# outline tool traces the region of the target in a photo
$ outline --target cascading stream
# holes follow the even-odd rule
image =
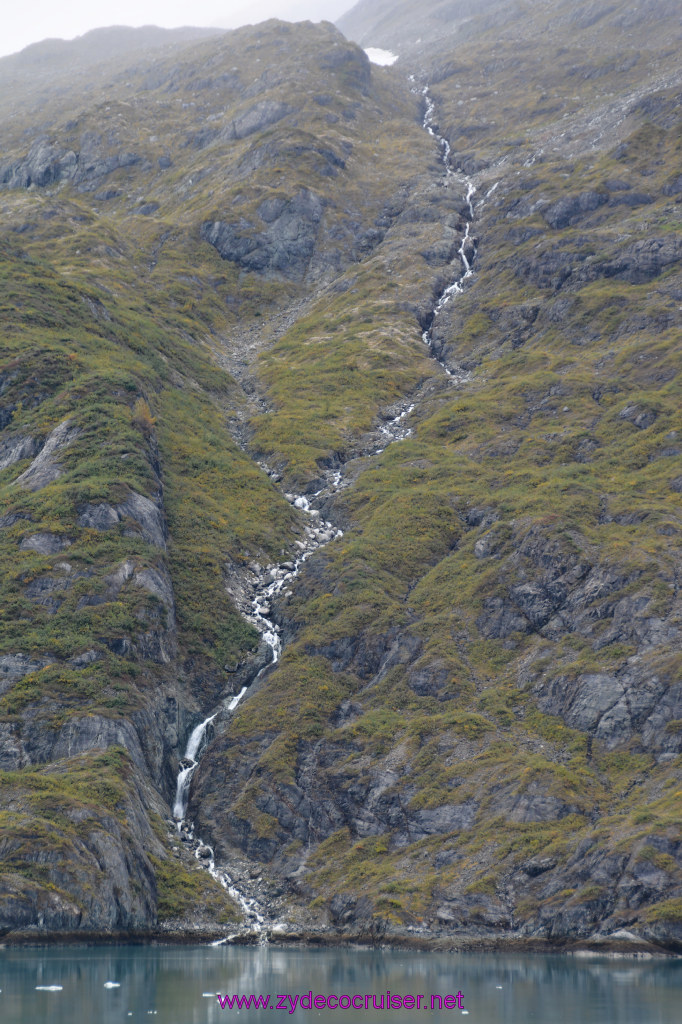
[[[307,559],[322,546],[343,535],[342,531],[323,519],[308,497],[285,493],[286,500],[311,518],[304,530],[305,540],[296,541],[300,553],[295,557],[261,571],[256,580],[247,618],[257,629],[272,652],[272,659],[255,675],[254,682],[272,665],[279,660],[282,650],[280,627],[271,617],[273,599],[278,596],[289,597],[293,583]],[[193,825],[184,822],[191,780],[204,747],[208,728],[219,714],[232,714],[249,689],[245,685],[231,700],[194,728],[189,738],[184,758],[180,762],[173,813],[179,831],[183,830],[193,845],[195,856],[238,904],[250,928],[266,942],[265,913],[255,898],[244,894],[225,869],[216,867],[213,849],[193,834]],[[469,231],[474,217],[473,197],[477,191],[472,181],[465,177],[467,188],[465,200],[469,209],[469,219],[458,251],[459,265],[455,279],[445,288],[434,307],[430,327],[421,335],[432,355],[454,383],[463,383],[471,377],[465,371],[454,372],[438,359],[433,349],[433,330],[436,319],[453,295],[462,293],[464,282],[473,275],[473,265],[476,255],[476,244]],[[448,140],[439,134],[434,126],[435,105],[426,86],[420,90],[427,104],[422,127],[440,144],[446,186],[455,175],[450,165],[451,148]],[[381,454],[389,444],[407,439],[413,432],[404,422],[414,409],[414,404],[409,404],[398,415],[378,428],[386,441],[383,447],[375,447],[366,454],[374,456]],[[342,470],[327,473],[326,485],[313,495],[313,499],[336,492],[341,488],[343,480]],[[260,463],[261,468],[276,482],[280,478],[264,463]],[[212,944],[217,945],[231,940],[231,936]],[[496,184],[487,195],[493,194]]]
[[[342,531],[329,522],[322,519],[319,511],[313,507],[309,499],[302,495],[286,494],[286,499],[311,519],[304,529],[304,539],[296,542],[300,552],[296,557],[262,571],[255,583],[250,610],[245,616],[258,630],[271,651],[272,659],[254,676],[253,685],[270,666],[276,664],[281,654],[282,644],[279,625],[271,618],[272,599],[281,594],[288,596],[291,586],[307,559],[322,546],[343,535]],[[250,928],[264,939],[266,935],[264,930],[265,916],[256,899],[241,892],[227,872],[216,866],[212,848],[194,834],[193,826],[185,821],[190,785],[204,747],[208,728],[219,714],[232,714],[249,689],[245,685],[239,693],[233,696],[225,708],[223,704],[210,716],[195,727],[190,735],[184,756],[179,765],[173,814],[179,833],[183,832],[194,847],[195,856],[238,904]],[[327,491],[336,490],[341,483],[341,473],[334,473],[325,488],[317,492],[316,497]],[[276,474],[262,462],[261,467],[273,478]],[[398,423],[402,418],[402,414],[390,423]],[[405,428],[398,428],[406,435]]]
[[[433,333],[437,318],[453,296],[462,293],[464,282],[473,275],[473,265],[476,255],[476,244],[470,233],[471,225],[474,219],[473,198],[477,190],[471,179],[465,176],[467,191],[465,199],[469,210],[469,218],[457,254],[459,262],[455,279],[442,292],[433,310],[429,327],[422,333],[422,339],[433,357],[439,364],[454,383],[464,383],[470,379],[470,374],[464,371],[452,371],[435,353],[433,343]],[[429,86],[427,85],[420,90],[413,88],[414,93],[420,92],[425,101],[425,112],[422,125],[429,135],[437,141],[441,150],[441,160],[444,166],[446,187],[455,175],[450,165],[451,149],[449,141],[439,133],[434,125],[435,104],[429,93]],[[415,77],[410,75],[410,80],[414,85]]]
[[[180,763],[180,769],[177,780],[176,795],[173,810],[173,815],[176,820],[181,822],[185,814],[191,778],[198,764],[198,754],[203,744],[209,724],[213,721],[217,714],[217,712],[194,728],[189,738],[185,754]]]

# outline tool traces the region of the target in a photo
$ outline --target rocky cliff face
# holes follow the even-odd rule
[[[365,0],[341,24],[351,37],[401,53],[395,66],[380,69],[332,26],[267,24],[101,67],[85,100],[67,80],[48,115],[29,89],[0,154],[4,336],[9,355],[0,375],[0,473],[3,629],[0,653],[0,858],[4,933],[196,930],[218,934],[241,913],[219,884],[223,868],[250,930],[262,909],[265,927],[440,941],[581,942],[679,947],[681,913],[679,804],[682,704],[679,669],[679,469],[680,133],[675,10],[662,0],[631,12],[625,4],[569,6],[557,1],[520,18],[514,4],[428,5],[419,28],[407,6],[388,24],[382,3]],[[194,764],[185,829],[172,824],[179,761],[198,723],[208,723],[185,769]]]

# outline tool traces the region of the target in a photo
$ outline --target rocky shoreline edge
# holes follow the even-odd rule
[[[279,932],[265,937],[253,932],[243,932],[225,937],[224,930],[199,925],[191,928],[173,927],[121,932],[41,932],[30,930],[12,932],[0,937],[0,948],[17,947],[137,945],[214,945],[235,945],[242,946],[265,945],[281,948],[295,946],[364,949],[395,949],[447,953],[492,953],[542,955],[559,955],[581,957],[605,957],[613,959],[682,959],[682,941],[660,943],[642,938],[630,939],[604,937],[595,939],[548,938],[518,935],[486,935],[463,931],[455,935],[416,934],[400,933],[378,936],[363,931],[342,933],[331,930]]]

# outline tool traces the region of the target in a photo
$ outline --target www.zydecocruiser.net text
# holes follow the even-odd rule
[[[417,1010],[422,1009],[441,1010],[464,1009],[463,996],[461,990],[454,994],[439,995],[411,994],[399,995],[388,990],[380,995],[372,994],[331,994],[325,995],[309,992],[303,995],[280,994],[274,995],[224,995],[216,993],[221,1009],[270,1009],[285,1010],[292,1015],[297,1009],[330,1009],[381,1010],[396,1009]]]

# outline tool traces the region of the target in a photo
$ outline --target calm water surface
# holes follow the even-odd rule
[[[4,1024],[115,1024],[145,1020],[160,1024],[217,1024],[221,1022],[261,1024],[287,1020],[303,1024],[330,1020],[353,1024],[377,1020],[385,1024],[460,1020],[477,1024],[673,1024],[682,1021],[682,960],[637,961],[545,956],[409,953],[392,951],[279,949],[275,947],[116,947],[104,948],[0,949],[0,1021]],[[363,1009],[289,1009],[275,1009],[278,996],[306,995],[312,990],[313,995],[359,996]],[[217,995],[270,996],[271,1007],[264,1009],[221,1009]],[[386,1000],[386,991],[402,997],[423,994],[422,1009],[372,1009],[372,996]],[[455,996],[461,991],[463,1009],[430,1010],[431,995]],[[38,986],[62,986],[56,990],[39,990]],[[364,1009],[364,996],[370,996],[368,1011]]]

